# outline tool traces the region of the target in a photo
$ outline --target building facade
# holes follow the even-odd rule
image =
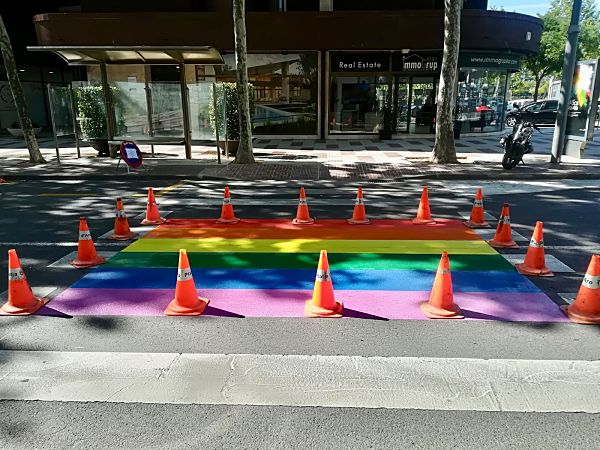
[[[247,0],[248,68],[255,95],[253,126],[255,135],[335,139],[339,137],[374,135],[382,128],[384,111],[392,111],[394,134],[427,134],[433,132],[436,94],[442,58],[443,38],[443,0],[380,0]],[[235,81],[231,0],[172,0],[168,2],[149,0],[134,7],[115,0],[83,0],[76,12],[40,14],[33,18],[39,46],[212,46],[222,53],[225,64],[217,66],[185,66],[185,78],[188,86],[193,139],[205,139],[211,137],[206,108],[210,82]],[[465,0],[462,23],[457,100],[457,117],[464,132],[500,131],[504,125],[507,88],[511,72],[517,71],[523,58],[538,51],[543,25],[538,18],[519,14],[487,10],[487,0]],[[153,110],[176,111],[181,97],[178,88],[171,85],[180,80],[179,67],[121,65],[107,68],[109,82],[125,95],[128,107],[119,113],[124,123],[131,123],[129,135],[144,134],[144,126],[135,126],[145,115],[146,90],[149,83],[157,99]],[[87,82],[99,81],[99,68],[91,66],[87,70]]]

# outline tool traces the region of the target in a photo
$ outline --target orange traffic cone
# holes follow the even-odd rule
[[[206,298],[199,297],[196,288],[193,278],[187,253],[185,249],[180,249],[177,278],[175,293],[175,298],[172,300],[164,311],[164,315],[173,316],[197,316],[202,315],[209,302]]]
[[[495,248],[520,248],[513,239],[512,234],[510,222],[510,218],[509,207],[508,203],[504,203],[501,211],[501,215],[498,223],[494,238],[491,240],[487,241],[489,245]]]
[[[308,206],[306,198],[305,191],[303,187],[301,187],[300,192],[299,200],[296,217],[292,220],[293,224],[313,224],[315,221],[315,219],[310,217]]]
[[[456,319],[460,319],[464,318],[458,305],[454,304],[453,299],[453,292],[448,253],[443,251],[430,296],[429,301],[420,303],[421,310],[429,318],[434,319],[439,318]]]
[[[113,234],[108,238],[115,240],[127,240],[132,239],[138,235],[131,231],[129,225],[122,203],[122,200],[119,196],[116,200],[116,214]]]
[[[11,315],[29,315],[33,314],[41,308],[46,303],[46,299],[39,298],[34,295],[29,285],[25,274],[22,268],[15,249],[10,249],[8,252],[8,301],[0,309],[0,313]]]
[[[483,198],[482,189],[478,187],[476,194],[471,213],[470,219],[465,222],[466,225],[471,228],[486,228],[490,227],[489,222],[485,221],[484,214]]]
[[[413,219],[413,224],[426,224],[435,222],[431,218],[430,208],[429,204],[428,195],[428,188],[424,186],[422,193],[421,199],[419,205],[417,215],[415,219]]]
[[[539,221],[536,224],[527,252],[524,263],[515,265],[518,272],[525,275],[551,277],[555,275],[545,266],[545,256],[543,234],[543,222]]]
[[[310,318],[319,317],[338,318],[343,316],[343,304],[335,300],[333,288],[326,250],[321,250],[314,287],[312,299],[305,303],[305,316]]]
[[[370,224],[370,220],[367,218],[365,208],[363,196],[363,192],[361,187],[358,188],[357,196],[355,201],[355,205],[352,218],[346,221],[350,224]]]
[[[148,197],[147,204],[146,215],[145,219],[141,223],[144,225],[157,225],[162,223],[166,220],[161,217],[156,203],[154,194],[151,186],[148,190]]]
[[[574,303],[563,308],[563,309],[571,321],[581,324],[600,324],[600,255],[593,255],[579,291]]]
[[[237,223],[241,220],[235,217],[233,207],[231,203],[230,191],[228,186],[226,186],[224,191],[224,195],[222,207],[221,216],[217,221],[217,223],[222,224],[233,224]]]
[[[79,232],[78,251],[77,258],[70,263],[77,268],[87,268],[96,266],[105,263],[106,259],[98,255],[97,255],[90,231],[87,224],[85,217],[80,217]]]

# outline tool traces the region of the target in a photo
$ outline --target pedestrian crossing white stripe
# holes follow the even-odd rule
[[[492,228],[478,229],[473,229],[474,232],[478,234],[481,238],[485,240],[491,240],[494,236],[496,231],[496,227],[492,224]],[[522,242],[530,240],[526,238],[513,230],[512,231],[512,236],[515,241],[520,241]]]
[[[142,237],[157,227],[157,225],[151,225],[149,226],[130,227],[130,231],[131,231],[137,234],[138,235],[137,239]],[[107,239],[114,234],[114,230],[111,230],[98,237],[98,240],[103,239]]]
[[[545,261],[546,265],[550,271],[558,273],[571,273],[575,272],[574,270],[554,256],[546,253],[545,256]],[[523,263],[525,258],[525,254],[511,254],[503,253],[502,255],[507,261],[513,265]]]
[[[248,355],[149,353],[0,351],[0,361],[8,361],[0,368],[0,399],[23,400],[124,402],[183,404],[222,404],[414,409],[531,412],[600,412],[600,361],[544,360],[494,360],[441,358],[278,355]]]
[[[48,265],[48,267],[73,270],[73,266],[69,263],[76,258],[78,253],[77,251],[73,251],[61,258]],[[118,253],[114,251],[97,251],[98,255],[103,257],[108,260]]]

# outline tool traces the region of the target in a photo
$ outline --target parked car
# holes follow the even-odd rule
[[[534,99],[514,99],[516,100],[512,100],[508,101],[508,110],[518,107],[522,108],[530,104],[534,103]]]
[[[515,108],[507,113],[506,124],[509,128],[514,126],[522,121],[531,122],[537,125],[551,125],[555,123],[557,114],[558,104],[558,100],[545,100],[541,101],[538,101],[521,108]]]

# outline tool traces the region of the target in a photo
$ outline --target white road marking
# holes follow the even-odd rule
[[[573,293],[558,293],[557,295],[568,304],[573,304],[577,295],[577,293],[575,292]]]
[[[69,263],[77,257],[77,251],[73,251],[63,257],[52,263],[48,265],[48,267],[66,269],[71,269],[75,268]],[[98,251],[97,253],[108,260],[118,253],[113,251]]]
[[[141,222],[145,217],[146,213],[145,209],[144,212],[141,213],[133,217],[133,221]],[[172,214],[172,211],[161,211],[160,213],[161,217],[165,218],[166,217],[171,214]],[[158,206],[165,204],[164,200]]]
[[[491,228],[479,229],[473,229],[481,238],[485,240],[489,240],[493,238],[495,234],[496,230],[496,221],[489,223],[493,226]],[[513,240],[518,241],[529,242],[529,240],[517,232],[512,229],[512,234]]]
[[[546,253],[545,255],[546,265],[552,272],[556,272],[571,273],[576,272],[565,264],[560,261],[556,256],[550,255]],[[508,253],[502,253],[502,256],[510,263],[514,266],[516,264],[521,264],[525,259],[525,253],[520,254]]]
[[[133,239],[126,241],[122,241],[120,242],[129,243],[134,242],[135,240],[140,238],[144,236],[155,228],[157,226],[130,226],[130,230],[135,233],[137,233],[137,237]],[[114,232],[114,230],[110,230],[97,238],[104,240],[109,238]]]
[[[542,360],[495,360],[442,358],[281,355],[248,355],[148,353],[0,351],[0,398],[16,400],[130,402],[152,403],[266,405],[487,411],[600,413],[600,361]]]
[[[78,247],[78,241],[72,242],[16,242],[12,241],[10,242],[0,242],[0,247],[4,246],[5,247],[14,248],[31,246],[38,247]],[[101,243],[95,242],[96,247],[111,246],[116,246],[123,247],[127,243],[122,241],[105,241]]]
[[[545,261],[546,265],[552,272],[561,273],[574,273],[575,271],[571,268],[559,260],[555,256],[545,253]],[[525,258],[525,253],[519,254],[507,254],[503,253],[502,255],[507,261],[513,265],[523,263]]]
[[[49,297],[58,287],[56,286],[30,286],[35,296],[42,298]],[[0,300],[3,302],[7,300],[7,292],[9,291],[5,291],[0,294]]]
[[[498,219],[487,211],[486,212],[485,210],[484,215],[485,220],[489,222],[489,223],[493,228],[497,223]],[[459,213],[462,218],[466,220],[470,219],[471,211],[465,212],[467,211],[462,211]]]

